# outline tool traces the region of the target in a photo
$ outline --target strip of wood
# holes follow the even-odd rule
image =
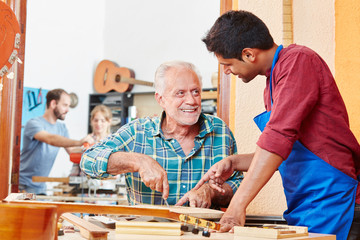
[[[308,232],[307,227],[289,226],[285,225],[278,225],[284,227],[286,226],[287,229],[264,228],[252,227],[243,227],[235,226],[234,229],[234,236],[259,237],[273,239],[279,239],[297,237],[304,236],[308,236]]]
[[[32,179],[33,182],[58,182],[69,183],[69,177],[51,177],[37,176],[33,176]]]
[[[92,240],[105,240],[109,239],[107,238],[109,231],[102,228],[85,220],[78,217],[70,213],[65,213],[61,215],[61,218],[73,224],[79,228],[80,229],[80,233],[84,238]]]
[[[156,235],[176,236],[180,236],[184,233],[181,230],[181,224],[179,223],[163,222],[148,222],[126,221],[119,221],[117,222],[116,223],[116,233],[125,234],[133,234]]]

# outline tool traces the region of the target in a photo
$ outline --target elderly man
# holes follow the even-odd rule
[[[157,70],[155,76],[155,98],[164,111],[160,117],[137,119],[123,126],[115,133],[101,143],[95,145],[84,153],[80,164],[83,171],[89,176],[99,178],[125,173],[126,177],[128,200],[131,205],[143,203],[163,205],[166,199],[170,205],[182,205],[188,202],[191,207],[206,207],[227,205],[240,183],[242,175],[236,172],[226,181],[224,195],[212,189],[206,184],[197,190],[191,190],[212,165],[224,158],[237,152],[236,143],[230,130],[221,119],[201,113],[201,94],[202,84],[200,75],[193,64],[179,61],[163,63]]]

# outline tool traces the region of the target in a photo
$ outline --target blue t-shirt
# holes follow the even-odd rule
[[[54,134],[63,136],[68,138],[68,131],[64,123],[58,121],[54,124],[50,123],[41,116],[32,119],[27,122],[25,126],[23,140],[23,146],[20,157],[20,170],[19,183],[35,189],[37,194],[46,192],[46,184],[38,182],[32,182],[32,176],[48,176],[56,158],[59,148],[45,143],[37,140],[34,137],[35,134],[41,131],[45,131]]]

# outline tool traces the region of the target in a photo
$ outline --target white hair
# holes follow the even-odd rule
[[[188,62],[182,61],[170,61],[164,63],[160,65],[156,71],[155,76],[155,83],[154,81],[155,92],[161,95],[164,93],[166,85],[166,74],[169,69],[174,68],[180,69],[182,68],[186,68],[191,70],[194,71],[198,78],[201,86],[202,88],[202,79],[201,75],[199,71],[194,64]]]

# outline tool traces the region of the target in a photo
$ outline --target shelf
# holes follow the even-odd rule
[[[201,95],[203,101],[204,100],[213,99],[217,99],[217,91],[203,91]]]
[[[95,106],[102,104],[109,107],[111,109],[113,116],[111,128],[111,132],[115,132],[123,125],[127,122],[128,114],[128,108],[133,105],[133,94],[127,92],[123,93],[115,92],[111,92],[107,93],[100,94],[98,93],[90,94],[89,99],[89,116],[88,133],[91,133],[92,129],[90,124],[91,112]]]

